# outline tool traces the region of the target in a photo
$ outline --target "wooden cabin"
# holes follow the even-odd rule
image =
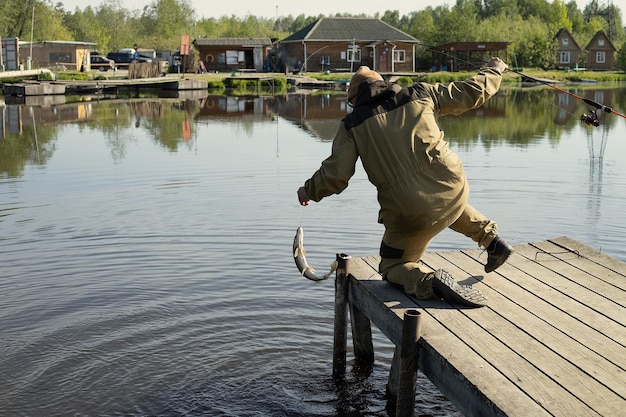
[[[82,71],[86,71],[90,70],[90,50],[94,48],[97,43],[89,42],[67,41],[48,41],[26,42],[19,41],[19,58],[21,63],[25,64],[30,60],[32,68],[55,68]]]
[[[577,68],[580,60],[581,52],[581,48],[567,28],[561,28],[555,36],[557,43],[557,69],[573,68]]]
[[[614,69],[615,61],[615,55],[616,49],[604,31],[598,31],[585,48],[586,53],[587,51],[586,68],[589,70],[599,71],[606,70],[610,70]]]
[[[195,49],[199,52],[200,60],[204,66],[204,70],[209,72],[230,71],[234,71],[265,72],[268,67],[268,56],[272,46],[272,42],[270,38],[196,38],[193,42]]]

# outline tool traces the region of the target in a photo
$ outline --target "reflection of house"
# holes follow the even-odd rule
[[[281,69],[301,71],[323,71],[327,70],[352,72],[362,65],[366,65],[379,72],[392,72],[415,71],[414,56],[417,39],[387,24],[379,19],[369,18],[321,18],[278,43],[278,61]]]
[[[433,52],[433,71],[462,71],[469,70],[473,71],[476,67],[476,63],[481,64],[488,61],[492,56],[500,56],[506,63],[507,59],[507,47],[510,42],[456,42],[442,45],[431,48]]]
[[[20,42],[20,60],[25,63],[30,56],[33,67],[64,67],[68,69],[84,71],[90,70],[90,51],[97,43],[70,41],[39,41],[37,42]]]
[[[590,70],[610,70],[614,68],[615,60],[615,53],[616,49],[605,33],[604,31],[598,31],[584,49],[587,53],[586,68]]]
[[[283,97],[277,97],[276,108],[278,114],[285,119],[295,124],[315,137],[323,141],[332,141],[336,134],[342,119],[345,118],[349,110],[344,95],[330,94],[290,94]]]
[[[565,28],[558,31],[555,37],[557,41],[557,68],[560,69],[568,68],[577,66],[579,62],[581,49],[579,45],[573,37],[569,30]]]
[[[234,71],[249,70],[259,72],[263,72],[267,65],[268,52],[272,44],[270,38],[197,38],[193,42],[207,71]]]
[[[272,110],[274,98],[270,97],[246,96],[238,96],[210,95],[205,98],[205,104],[195,116],[198,120],[206,119],[229,120],[227,119],[253,121],[267,121],[272,120],[273,108]]]

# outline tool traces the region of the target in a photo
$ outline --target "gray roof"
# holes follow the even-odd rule
[[[271,46],[272,42],[270,38],[196,38],[193,43],[200,46]]]
[[[57,45],[84,46],[88,46],[97,45],[97,43],[90,42],[74,41],[69,41],[49,40],[42,41],[37,41],[31,42],[23,41],[19,41],[19,46],[30,45],[36,45],[40,44],[42,45],[46,44]]]
[[[383,40],[388,41],[400,41],[412,43],[418,43],[417,39],[376,18],[321,18],[316,21],[281,41],[282,42],[311,41],[349,41],[349,40],[374,42]]]
[[[596,32],[585,48],[585,51],[602,50],[611,50],[615,51],[617,50],[614,46],[613,44],[604,31],[600,30],[600,31]],[[594,47],[595,42],[600,38],[604,38],[607,42],[609,46],[606,48]]]

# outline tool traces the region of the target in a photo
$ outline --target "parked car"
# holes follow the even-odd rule
[[[111,52],[107,54],[107,58],[114,60],[117,66],[127,66],[131,63],[136,62],[151,62],[151,59],[144,58],[140,57],[140,59],[136,61],[133,53],[123,52]]]
[[[105,57],[98,55],[90,55],[91,69],[98,69],[101,71],[106,71],[115,67],[115,61]]]

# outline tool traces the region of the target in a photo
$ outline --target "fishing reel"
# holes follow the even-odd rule
[[[590,109],[589,113],[584,113],[581,117],[581,121],[590,126],[599,127],[600,123],[597,113],[598,110],[592,110]]]

